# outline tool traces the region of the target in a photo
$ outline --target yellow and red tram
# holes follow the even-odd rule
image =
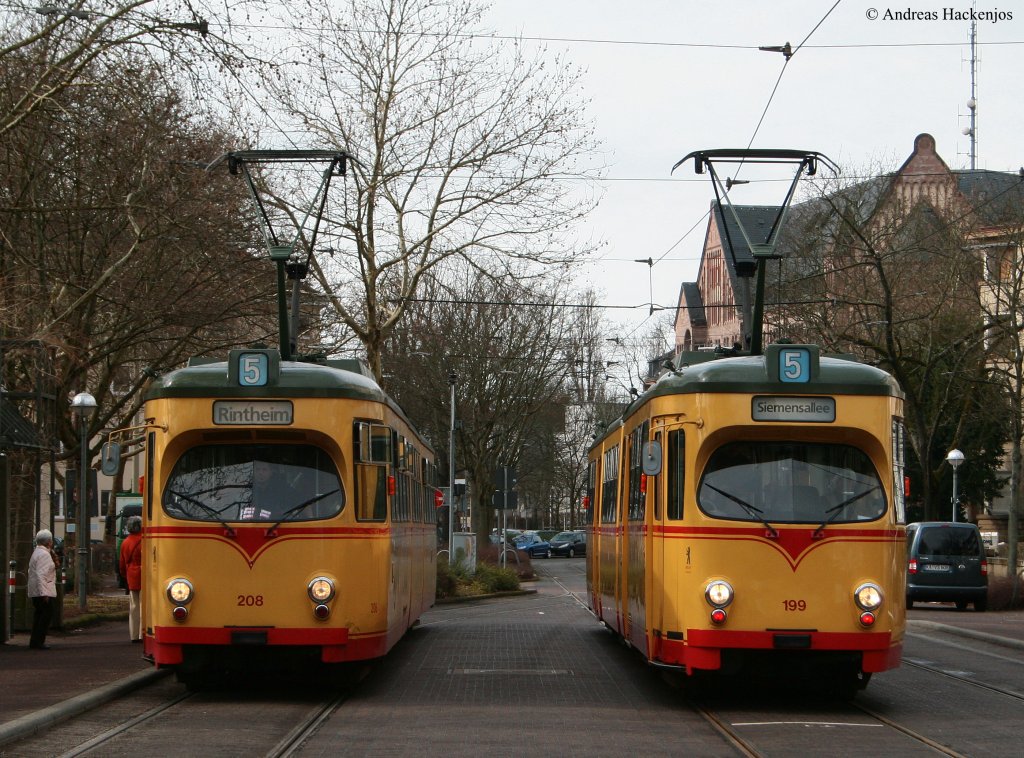
[[[599,619],[653,664],[693,672],[759,670],[820,674],[850,690],[864,687],[871,674],[899,666],[905,626],[905,553],[902,394],[895,380],[881,370],[849,360],[820,356],[815,345],[768,345],[763,355],[717,358],[668,372],[594,442],[589,454],[588,491],[590,527],[587,566],[589,604]]]
[[[144,569],[142,603],[145,654],[159,667],[175,667],[185,682],[231,665],[309,662],[327,664],[371,659],[384,655],[434,602],[436,577],[435,503],[437,479],[432,451],[401,412],[356,361],[333,362],[329,365],[282,361],[276,349],[233,350],[226,362],[193,361],[189,366],[156,379],[148,391],[145,408],[147,467],[144,492]]]

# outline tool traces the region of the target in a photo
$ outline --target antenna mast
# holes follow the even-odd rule
[[[977,151],[976,118],[977,107],[976,92],[976,72],[977,66],[976,43],[976,22],[972,16],[970,31],[970,48],[971,52],[970,63],[971,91],[968,103],[970,123],[966,133],[969,137],[970,143],[969,153],[970,159],[970,168],[973,172],[976,168]]]

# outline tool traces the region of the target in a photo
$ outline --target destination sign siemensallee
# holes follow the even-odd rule
[[[213,405],[213,424],[218,425],[290,425],[293,421],[293,404],[289,401],[228,401],[215,401]]]
[[[759,396],[752,398],[752,409],[751,413],[753,421],[770,422],[787,422],[830,423],[835,421],[835,399],[830,397]]]

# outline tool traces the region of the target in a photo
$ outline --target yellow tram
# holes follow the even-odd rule
[[[145,405],[147,466],[144,490],[144,554],[142,607],[145,655],[159,667],[175,667],[186,682],[231,665],[292,665],[301,661],[326,664],[374,658],[384,655],[434,602],[436,577],[435,503],[437,478],[432,452],[399,409],[354,360],[325,365],[281,360],[277,349],[233,350],[226,362],[195,361],[152,382]]]
[[[815,345],[767,345],[763,355],[717,358],[671,371],[637,399],[594,443],[589,454],[588,489],[589,537],[587,574],[589,605],[601,621],[655,665],[695,671],[762,671],[820,675],[850,691],[865,687],[871,674],[899,666],[905,627],[905,553],[902,394],[895,380],[879,369],[844,359],[820,356]]]

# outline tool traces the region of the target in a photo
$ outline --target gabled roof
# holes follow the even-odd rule
[[[694,326],[707,326],[706,312],[699,287],[696,282],[685,282],[682,284],[679,301],[681,310],[684,307],[688,312],[690,324]]]
[[[13,402],[0,395],[0,449],[23,448],[46,448],[42,438],[36,427],[21,414]]]
[[[985,170],[962,170],[953,172],[956,177],[958,189],[968,200],[982,222],[995,225],[1004,224],[1020,224],[1024,215],[1024,178],[1019,174],[1015,174]]]
[[[768,242],[768,236],[781,208],[775,206],[754,206],[734,205],[730,208],[724,205],[719,212],[716,203],[712,203],[712,215],[722,242],[723,253],[731,285],[737,304],[744,306],[747,288],[741,286],[739,279],[746,277],[752,277],[756,271],[755,259],[747,241],[747,236],[752,244],[763,244]],[[729,238],[725,237],[728,230]]]
[[[776,206],[746,206],[740,205],[722,206],[720,213],[713,203],[712,214],[716,222],[726,258],[730,264],[730,269],[737,269],[741,272],[749,268],[751,276],[756,265],[746,237],[754,244],[762,244],[766,243],[773,224],[778,216],[780,208]]]

